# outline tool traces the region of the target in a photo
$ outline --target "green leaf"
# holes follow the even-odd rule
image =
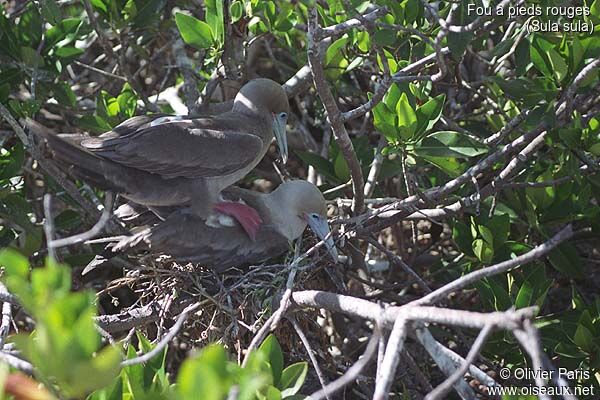
[[[17,251],[9,248],[4,249],[0,250],[0,266],[4,267],[6,271],[6,274],[15,276],[21,279],[26,279],[29,274],[29,263],[27,258]]]
[[[41,13],[45,20],[52,25],[57,24],[61,19],[61,14],[60,9],[57,4],[55,0],[42,0],[40,3],[41,9]]]
[[[176,388],[179,398],[188,399],[219,400],[224,398],[229,389],[229,384],[220,377],[226,366],[226,355],[222,346],[214,345],[206,347],[202,350],[199,356],[190,358],[183,362],[177,378],[177,386]]]
[[[274,335],[270,334],[263,342],[259,348],[259,351],[266,355],[269,363],[271,367],[271,372],[273,379],[273,385],[278,386],[281,379],[283,368],[283,354],[279,343]]]
[[[212,32],[214,40],[222,44],[224,40],[224,27],[223,4],[223,0],[205,0],[206,10],[206,21],[210,28]]]
[[[580,348],[589,353],[593,352],[595,347],[594,342],[594,336],[592,332],[583,324],[579,324],[575,332],[574,339],[575,342]]]
[[[175,18],[178,29],[185,43],[199,49],[205,49],[211,47],[213,40],[213,34],[210,26],[206,23],[195,18],[196,17],[181,13],[176,13]]]
[[[475,239],[472,245],[473,251],[476,256],[481,262],[485,263],[489,263],[492,261],[494,253],[492,245],[483,239]]]
[[[417,116],[409,101],[407,96],[405,92],[401,94],[401,95],[396,106],[396,111],[398,118],[398,125],[400,132],[401,137],[406,140],[411,139],[416,131],[417,121]]]
[[[488,152],[487,146],[461,133],[452,131],[440,131],[429,135],[420,142],[415,148],[414,153],[420,156],[467,158],[474,157]]]
[[[417,108],[416,112],[418,123],[415,134],[418,136],[432,128],[442,115],[445,99],[445,94],[441,94],[429,100],[421,106]]]
[[[447,39],[448,46],[451,52],[452,58],[457,61],[461,59],[468,45],[473,37],[473,32],[469,31],[467,32],[449,32]],[[460,0],[460,7],[456,9],[453,23],[461,26],[466,25],[472,21],[475,17],[475,13],[469,14],[467,9],[469,2],[468,0]]]
[[[307,362],[299,362],[294,364],[290,365],[283,370],[281,379],[280,383],[278,387],[282,390],[282,394],[283,398],[287,398],[289,396],[297,394],[302,386],[305,380],[308,370],[308,366]]]
[[[236,0],[230,4],[230,13],[232,20],[233,23],[237,22],[242,17],[243,13],[243,5],[242,1],[238,0]]]
[[[566,63],[557,51],[551,48],[547,53],[554,76],[558,82],[561,82],[566,76],[568,72],[568,67]]]
[[[303,161],[309,165],[313,166],[317,172],[325,176],[329,180],[334,183],[339,183],[339,179],[336,175],[333,164],[328,160],[321,156],[315,153],[304,151],[294,150],[295,154]]]
[[[439,157],[427,155],[418,155],[422,158],[433,165],[437,167],[449,176],[455,178],[462,174],[465,170],[465,164],[460,162],[456,158],[446,157]]]
[[[342,55],[342,51],[345,47],[349,40],[348,35],[345,35],[333,42],[327,49],[324,61],[324,66],[337,66],[338,62],[335,61],[339,59],[337,58]]]
[[[568,277],[575,279],[583,279],[585,276],[581,259],[576,249],[571,244],[563,243],[551,251],[548,256],[549,261],[554,268]]]
[[[490,221],[485,224],[489,228],[493,235],[493,239],[494,249],[498,249],[500,247],[505,244],[509,236],[510,230],[510,216],[506,213],[507,214],[494,215]]]

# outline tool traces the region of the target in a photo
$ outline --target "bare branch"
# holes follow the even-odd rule
[[[171,340],[175,337],[187,319],[189,314],[196,310],[200,307],[201,303],[194,303],[185,308],[181,313],[174,324],[169,330],[167,334],[160,340],[152,350],[138,357],[122,361],[121,366],[123,367],[147,362],[164,350],[168,345]]]
[[[309,12],[308,49],[308,53],[309,65],[311,69],[315,86],[321,100],[327,112],[327,116],[336,140],[349,167],[352,179],[354,199],[353,210],[357,214],[361,212],[364,206],[364,181],[361,168],[353,146],[345,127],[342,115],[330,90],[326,81],[324,71],[319,53],[319,47],[316,41],[315,32],[319,30],[316,9],[312,8]]]
[[[311,400],[320,400],[326,397],[326,393],[330,395],[340,390],[344,387],[350,384],[358,377],[360,373],[370,362],[376,352],[380,334],[379,330],[376,325],[375,331],[372,335],[367,345],[367,347],[361,358],[348,369],[344,375],[329,384],[324,388],[316,392],[309,396]]]
[[[425,296],[418,300],[414,301],[409,304],[418,305],[431,304],[441,300],[447,295],[452,292],[470,285],[485,278],[509,271],[520,266],[539,259],[544,256],[561,243],[567,240],[573,236],[573,230],[571,225],[569,224],[547,241],[526,253],[512,259],[504,261],[495,265],[474,271],[459,278]]]
[[[464,374],[468,371],[469,367],[475,360],[493,329],[493,325],[486,325],[480,332],[472,346],[465,360],[457,370],[431,392],[426,396],[425,400],[435,400],[443,398],[456,382],[463,378]]]

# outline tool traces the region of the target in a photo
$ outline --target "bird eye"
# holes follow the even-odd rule
[[[319,215],[315,213],[311,213],[313,214],[310,214],[310,217],[314,219],[319,219]]]
[[[283,112],[282,111],[279,115],[279,118],[282,119],[286,119],[287,117],[287,113]]]

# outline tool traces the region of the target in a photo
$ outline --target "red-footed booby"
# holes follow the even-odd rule
[[[336,262],[338,257],[327,221],[325,199],[317,187],[301,179],[281,184],[277,189],[267,194],[236,188],[227,188],[222,195],[230,201],[241,201],[255,209],[261,220],[254,239],[250,239],[238,222],[226,216],[221,215],[216,218],[205,220],[197,216],[189,208],[182,208],[170,214],[167,219],[147,228],[140,228],[136,234],[123,238],[109,250],[113,254],[132,249],[146,249],[155,254],[164,254],[172,256],[177,261],[198,263],[199,265],[222,271],[232,267],[262,262],[281,254],[290,248],[290,242],[300,237],[307,226],[325,243],[326,248]],[[84,274],[95,268],[97,263],[83,271]]]
[[[209,218],[215,211],[235,217],[251,237],[255,235],[259,218],[255,210],[238,203],[225,202],[220,199],[220,192],[242,178],[256,166],[266,153],[272,140],[275,135],[283,162],[287,160],[286,124],[289,107],[287,97],[281,85],[269,79],[259,78],[250,81],[242,87],[235,98],[232,110],[216,116],[198,117],[141,116],[131,118],[110,131],[95,138],[78,135],[56,135],[30,120],[28,125],[32,132],[45,140],[51,156],[61,163],[69,166],[70,173],[103,189],[113,191],[132,201],[149,207],[178,206],[190,206],[193,213],[203,218]]]

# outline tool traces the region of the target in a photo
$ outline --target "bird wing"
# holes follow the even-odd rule
[[[275,231],[272,225],[266,224],[261,226],[255,241],[250,240],[248,236],[240,226],[222,227],[211,227],[206,225],[204,220],[190,213],[177,213],[172,215],[165,221],[158,224],[122,241],[112,249],[116,252],[123,251],[143,243],[154,253],[163,253],[171,256],[180,261],[192,262],[221,271],[228,268],[253,263],[257,263],[275,257],[289,248],[287,240]]]
[[[246,167],[256,161],[263,147],[263,142],[259,137],[230,126],[221,127],[217,121],[206,118],[200,123],[191,120],[177,121],[153,125],[144,121],[140,130],[121,129],[122,133],[83,140],[81,145],[100,156],[122,165],[157,174],[167,178],[179,177],[196,178],[226,175]]]

